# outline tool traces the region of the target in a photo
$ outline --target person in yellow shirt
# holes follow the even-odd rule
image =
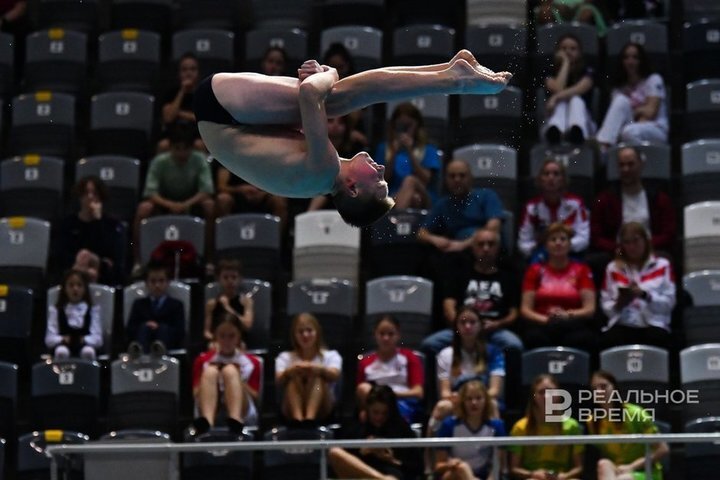
[[[511,477],[515,479],[554,480],[563,480],[580,479],[582,472],[584,446],[580,444],[567,445],[509,446],[510,458],[510,469]],[[536,377],[531,386],[525,416],[516,422],[510,433],[511,436],[582,435],[582,431],[578,422],[572,418],[559,422],[546,422],[545,411],[545,403],[551,393],[547,390],[560,388],[558,382],[552,375],[542,374]]]

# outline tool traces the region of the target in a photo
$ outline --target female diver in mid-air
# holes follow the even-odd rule
[[[299,78],[266,76],[254,73],[218,73],[207,78],[198,86],[193,101],[200,134],[211,155],[232,172],[255,186],[272,194],[288,197],[310,197],[331,193],[337,209],[346,222],[355,226],[369,225],[387,213],[394,204],[383,177],[384,167],[379,165],[364,151],[349,159],[341,159],[328,138],[327,117],[340,116],[376,103],[405,100],[430,94],[494,94],[504,89],[512,75],[507,72],[496,73],[480,65],[469,50],[461,50],[448,63],[413,67],[388,67],[366,71],[339,80],[336,70],[308,59],[298,70]]]

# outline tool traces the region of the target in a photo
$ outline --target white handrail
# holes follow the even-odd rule
[[[593,444],[624,443],[638,443],[646,445],[645,466],[647,478],[651,478],[652,468],[652,452],[649,445],[660,442],[671,443],[720,443],[720,433],[673,433],[667,434],[574,435],[453,438],[389,439],[343,440],[244,441],[236,442],[171,443],[95,444],[47,445],[44,453],[51,458],[51,480],[57,480],[57,457],[72,454],[88,454],[159,453],[204,452],[216,450],[237,451],[303,449],[321,451],[321,479],[326,480],[326,451],[331,447],[353,448],[378,447],[376,448],[449,447],[468,444],[492,447],[511,446]],[[499,467],[498,462],[492,462],[496,474]]]

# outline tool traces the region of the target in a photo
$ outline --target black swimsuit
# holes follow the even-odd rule
[[[212,82],[213,74],[203,80],[198,86],[195,91],[193,108],[197,122],[204,121],[208,121],[220,124],[233,125],[240,125],[240,123],[232,117],[228,111],[219,103],[212,88]]]

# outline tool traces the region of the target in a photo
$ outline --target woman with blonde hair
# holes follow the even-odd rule
[[[601,306],[608,320],[601,336],[601,348],[609,348],[620,345],[639,343],[667,349],[670,344],[670,330],[671,314],[676,302],[676,288],[671,264],[667,259],[654,255],[650,234],[642,224],[637,222],[624,223],[620,230],[619,237],[620,244],[615,260],[607,265],[601,296]]]
[[[275,361],[276,383],[283,389],[282,414],[291,421],[313,423],[329,417],[335,402],[333,388],[340,375],[342,367],[342,358],[336,350],[328,350],[325,346],[320,325],[317,319],[309,313],[300,313],[293,319],[291,327],[291,341],[293,349],[279,354]]]

